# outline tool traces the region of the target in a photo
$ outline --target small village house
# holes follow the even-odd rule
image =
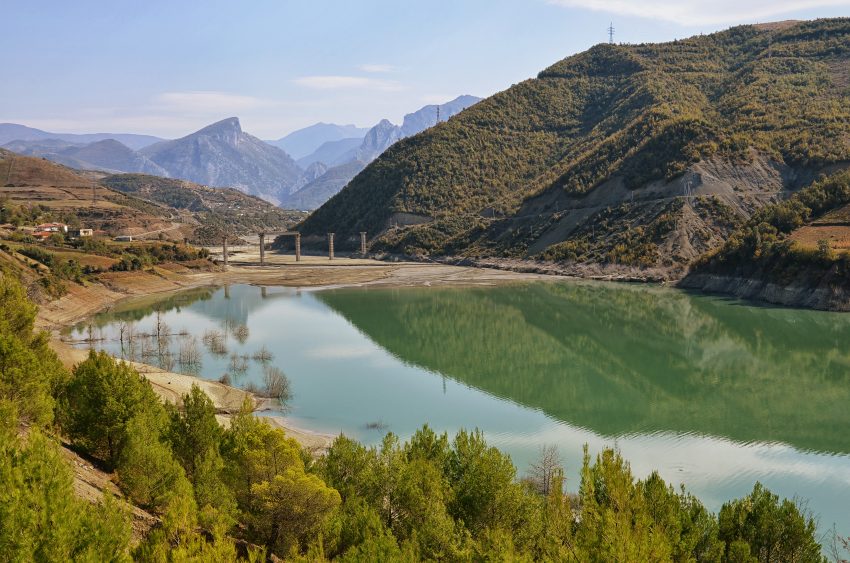
[[[69,237],[74,238],[93,237],[94,233],[93,229],[89,228],[81,228],[77,229],[71,229],[69,232]]]
[[[33,237],[44,240],[55,234],[64,235],[68,233],[68,225],[61,223],[45,223],[37,226],[32,234]]]

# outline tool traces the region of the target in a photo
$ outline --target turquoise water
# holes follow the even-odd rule
[[[825,531],[835,523],[843,534],[850,531],[850,315],[755,306],[658,287],[564,281],[493,287],[305,290],[245,286],[187,291],[156,302],[128,303],[75,328],[73,336],[103,338],[94,344],[115,354],[216,379],[228,372],[233,385],[261,384],[264,365],[281,368],[292,381],[291,423],[311,430],[335,434],[342,432],[368,443],[377,443],[387,430],[406,438],[424,423],[451,434],[460,428],[482,428],[491,443],[510,453],[521,474],[545,443],[558,445],[567,469],[570,489],[576,490],[582,445],[618,447],[640,477],[656,468],[671,484],[683,483],[715,511],[728,499],[748,494],[757,479],[782,496],[805,498]],[[120,329],[154,333],[157,317],[169,327],[170,338],[130,347],[119,342]],[[195,337],[201,365],[180,365],[179,350]],[[216,355],[202,336],[214,332],[221,334]],[[263,347],[274,355],[267,363],[252,358]]]

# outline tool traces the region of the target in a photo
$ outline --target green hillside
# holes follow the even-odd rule
[[[850,18],[731,28],[723,32],[664,44],[600,45],[556,63],[538,75],[473,106],[447,122],[393,146],[301,225],[305,235],[336,232],[341,244],[354,243],[356,232],[368,231],[374,249],[407,254],[531,258],[568,263],[590,263],[665,268],[683,275],[685,266],[704,252],[720,247],[731,231],[760,207],[810,183],[825,166],[850,160]]]
[[[693,264],[688,274],[680,283],[683,287],[734,294],[740,297],[759,299],[781,304],[833,310],[848,310],[850,299],[850,255],[847,242],[850,237],[850,171],[842,171],[826,176],[803,189],[784,201],[764,207],[733,232],[723,246],[715,252],[704,255]]]

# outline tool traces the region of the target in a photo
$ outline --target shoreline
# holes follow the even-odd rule
[[[157,268],[154,273],[143,271],[126,273],[89,286],[73,286],[65,296],[40,306],[35,326],[50,333],[50,346],[69,370],[88,356],[88,350],[77,348],[61,337],[63,331],[86,319],[124,303],[150,298],[159,300],[170,294],[195,289],[241,283],[260,286],[298,287],[311,291],[347,287],[386,286],[393,287],[419,287],[473,285],[489,285],[558,278],[539,274],[528,274],[475,267],[408,262],[388,263],[372,260],[357,260],[352,263],[345,258],[338,259],[336,263],[320,262],[314,257],[305,264],[286,264],[283,256],[281,263],[252,267],[235,265],[224,271],[195,272],[184,268],[182,272]],[[316,455],[327,449],[336,437],[296,426],[288,422],[285,416],[261,414],[272,411],[268,401],[244,390],[201,377],[169,372],[142,362],[128,362],[150,382],[158,396],[164,401],[175,403],[196,384],[209,396],[215,405],[219,422],[227,426],[233,413],[237,413],[246,397],[253,401],[255,416],[261,417]]]
[[[528,281],[555,281],[569,279],[582,279],[569,276],[517,271],[477,265],[457,265],[438,263],[398,262],[341,258],[332,263],[321,261],[321,257],[310,257],[312,261],[297,264],[281,260],[265,266],[229,266],[228,271],[204,271],[164,272],[159,267],[154,274],[142,271],[122,273],[120,280],[117,276],[89,286],[74,286],[61,298],[39,305],[37,328],[50,331],[61,330],[124,302],[149,296],[160,298],[171,293],[206,287],[219,287],[230,284],[246,284],[260,286],[293,287],[313,291],[338,288],[375,286],[392,287],[472,286],[504,284]],[[345,264],[349,259],[356,263]]]

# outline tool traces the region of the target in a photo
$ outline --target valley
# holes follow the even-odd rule
[[[604,44],[581,29],[611,7],[570,2],[473,2],[423,13],[420,5],[317,8],[307,3],[228,4],[199,13],[179,4],[93,9],[84,21],[58,4],[36,22],[14,5],[7,12],[47,39],[14,52],[0,131],[0,538],[0,561],[511,561],[771,563],[842,563],[849,553],[850,385],[850,95],[850,19],[820,8],[728,7],[731,27],[696,3],[622,6]],[[740,21],[787,12],[802,19],[739,25]],[[19,88],[41,64],[37,88]]]

